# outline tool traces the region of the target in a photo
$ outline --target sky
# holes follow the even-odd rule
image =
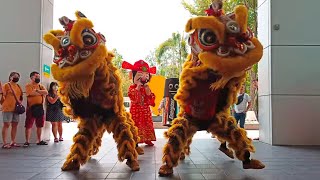
[[[118,52],[122,55],[124,60],[132,63],[140,59],[144,59],[148,54],[164,41],[171,37],[172,32],[177,32],[184,33],[184,28],[187,21],[191,16],[188,11],[185,10],[181,4],[181,0],[106,0],[54,0],[54,29],[63,29],[58,20],[61,16],[66,16],[70,19],[75,19],[74,11],[79,10],[89,19],[93,22],[95,31],[103,34],[106,38],[106,45],[109,50],[116,48]]]

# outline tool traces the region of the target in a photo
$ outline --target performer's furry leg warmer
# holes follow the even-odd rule
[[[118,152],[118,158],[121,162],[126,159],[128,159],[126,163],[132,170],[137,171],[140,169],[137,159],[138,154],[135,148],[136,146],[136,142],[131,131],[130,126],[131,125],[126,122],[126,115],[124,116],[119,116],[114,119],[111,123],[108,128],[108,133],[113,132],[113,136],[117,144]]]
[[[232,150],[227,147],[226,141],[221,141],[219,140],[221,143],[219,148],[218,149],[229,157],[229,158],[234,159],[234,155]]]
[[[79,125],[78,126],[79,130],[77,134],[75,135],[73,139],[74,143],[71,148],[70,153],[61,169],[64,171],[71,170],[77,170],[81,167],[80,166],[87,162],[87,161],[92,153],[92,150],[94,142],[100,129],[99,128],[99,119],[97,118],[92,118],[88,119],[80,119]]]
[[[180,158],[180,160],[184,160],[186,155],[189,155],[191,153],[190,148],[190,146],[192,142],[192,137],[194,136],[191,136],[187,141],[186,145],[181,153]]]
[[[235,152],[236,157],[243,162],[243,168],[248,169],[261,169],[265,167],[260,161],[254,159],[250,159],[250,152],[255,152],[255,148],[252,144],[252,140],[247,137],[246,135],[246,131],[242,128],[238,128],[233,117],[225,113],[221,113],[217,114],[216,119],[213,123],[209,128],[208,131],[209,131],[216,135],[220,139],[228,142],[228,146],[234,150]]]
[[[188,140],[192,139],[193,135],[197,132],[198,128],[192,125],[191,125],[187,119],[181,117],[177,117],[173,122],[172,125],[169,129],[165,134],[166,138],[168,138],[168,141],[163,150],[164,155],[163,156],[162,160],[165,164],[160,167],[159,173],[161,176],[165,176],[170,175],[173,173],[173,167],[177,166],[180,158],[181,154],[185,149],[184,149],[188,143]],[[188,153],[189,151],[185,152]]]
[[[106,130],[106,128],[104,124],[102,124],[102,127],[98,127],[102,130],[99,132],[98,132],[97,136],[94,142],[92,150],[90,154],[90,156],[92,155],[96,155],[99,151],[100,146],[101,148],[102,138]]]

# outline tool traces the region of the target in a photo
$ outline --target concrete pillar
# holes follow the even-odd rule
[[[33,71],[38,71],[41,75],[41,83],[47,86],[52,79],[48,73],[44,77],[44,72],[49,70],[44,68],[51,64],[52,58],[52,51],[50,46],[43,44],[42,35],[53,27],[53,0],[11,0],[1,2],[0,20],[1,24],[0,33],[0,80],[7,83],[9,74],[12,71],[16,71],[20,73],[21,77],[19,83],[25,92],[25,84],[30,81],[29,74]],[[24,132],[25,114],[20,116],[20,121],[17,136],[17,142],[21,143],[25,142]],[[46,123],[43,129],[43,139],[48,140],[50,137],[50,124]],[[32,131],[32,136],[31,143],[35,142],[36,138],[36,133],[35,128]],[[3,125],[2,120],[2,112],[0,118],[0,129]],[[24,105],[26,105],[26,98],[24,95]],[[0,136],[2,138],[1,133]]]
[[[273,145],[320,145],[320,133],[319,129],[320,125],[320,83],[319,79],[320,75],[320,62],[319,58],[320,46],[320,40],[319,31],[320,25],[317,21],[318,8],[320,4],[320,1],[306,0],[308,1],[294,0],[258,0],[258,37],[262,41],[264,48],[264,53],[263,58],[259,64],[259,110],[260,132],[260,140]]]

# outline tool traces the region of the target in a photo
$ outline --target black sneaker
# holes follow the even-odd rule
[[[42,142],[41,140],[38,144],[37,142],[37,145],[48,145],[48,143],[42,140]]]
[[[30,145],[30,143],[26,142],[23,144],[23,147],[29,147]]]

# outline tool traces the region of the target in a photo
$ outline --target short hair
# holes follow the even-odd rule
[[[37,74],[41,74],[36,71],[34,71],[30,73],[30,78]]]
[[[10,82],[10,78],[16,74],[20,77],[20,74],[17,72],[11,72],[9,75],[9,80]]]

